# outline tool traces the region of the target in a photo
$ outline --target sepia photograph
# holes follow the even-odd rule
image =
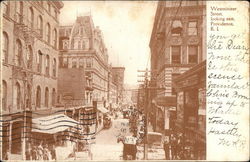
[[[1,121],[1,136],[0,140],[1,147],[0,160],[63,160],[78,161],[144,160],[206,160],[207,147],[206,132],[206,84],[207,30],[206,1],[187,1],[183,0],[169,1],[26,1],[6,1],[1,1]]]

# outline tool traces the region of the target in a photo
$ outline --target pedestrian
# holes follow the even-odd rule
[[[39,160],[43,160],[43,149],[42,145],[43,141],[42,140],[40,144],[37,148],[37,151],[38,155],[37,159]]]
[[[177,155],[179,159],[182,159],[183,157],[182,153],[183,155],[183,144],[184,146],[183,141],[183,137],[181,132],[178,136],[177,142],[177,146],[176,150],[177,148],[176,152],[177,150]]]
[[[165,160],[170,160],[170,156],[169,158],[170,152],[170,145],[169,138],[167,137],[165,137],[164,146],[165,156]]]
[[[177,148],[177,141],[176,137],[172,134],[171,135],[171,139],[170,143],[171,147],[171,160],[176,160],[177,158],[177,150],[176,152]]]
[[[135,134],[134,132],[133,137],[135,141],[135,142],[132,149],[132,160],[136,160],[137,148],[137,141],[138,141],[136,136],[136,132]]]

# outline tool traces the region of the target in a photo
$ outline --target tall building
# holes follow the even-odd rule
[[[123,100],[124,86],[124,77],[125,67],[112,67],[112,77],[115,84],[116,82],[117,86],[117,91],[118,95],[117,100],[117,104],[122,104]]]
[[[173,86],[173,79],[185,72],[206,58],[205,43],[205,30],[206,28],[204,18],[205,13],[206,13],[204,1],[159,1],[155,17],[154,24],[151,36],[150,44],[151,54],[151,67],[152,75],[151,82],[152,86],[160,88],[164,86],[165,90],[157,90],[151,91],[151,95],[154,101],[157,101],[151,106],[154,110],[151,115],[153,120],[152,120],[155,130],[167,130],[171,129],[171,123],[167,122],[165,117],[168,111],[172,106],[176,107],[175,99],[176,95],[176,90]],[[170,115],[171,121],[173,121],[177,111],[173,111]],[[160,107],[164,107],[164,109],[158,108]],[[175,102],[175,103],[167,104],[172,102]]]
[[[60,68],[84,68],[85,72],[86,79],[85,98],[86,104],[90,104],[94,101],[98,102],[99,106],[105,107],[107,103],[108,91],[108,57],[107,48],[105,47],[104,40],[102,33],[98,26],[96,28],[90,15],[84,16],[78,16],[74,24],[69,26],[61,26],[59,34],[60,40],[60,49],[59,64]]]
[[[5,1],[1,3],[2,14],[2,26],[1,31],[3,40],[2,43],[2,62],[1,66],[2,82],[2,104],[3,124],[2,128],[4,133],[2,154],[4,160],[5,158],[7,150],[10,154],[14,154],[17,156],[25,155],[25,138],[30,135],[28,130],[24,131],[26,122],[30,121],[30,118],[24,118],[23,110],[28,110],[31,112],[47,111],[49,109],[53,108],[56,102],[57,90],[58,64],[58,43],[59,23],[58,19],[63,3],[59,1]],[[27,132],[26,137],[20,132]],[[17,158],[22,160],[22,157]]]

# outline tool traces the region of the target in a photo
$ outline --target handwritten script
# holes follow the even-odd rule
[[[233,16],[238,14],[238,8],[228,7],[220,7],[211,5],[209,9],[208,19],[209,29],[207,39],[207,90],[207,101],[208,105],[207,110],[207,124],[208,122],[207,134],[211,137],[217,146],[221,146],[223,148],[227,147],[231,149],[241,150],[246,149],[248,137],[244,132],[244,123],[248,122],[248,118],[244,119],[244,113],[248,112],[249,106],[249,95],[248,91],[250,87],[249,78],[249,46],[245,31],[239,31],[235,30],[237,21],[237,16]],[[229,30],[233,32],[228,32]]]

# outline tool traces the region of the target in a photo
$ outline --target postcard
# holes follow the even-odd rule
[[[53,161],[120,161],[124,160],[171,161],[198,160],[207,161],[249,161],[249,14],[249,3],[245,1],[191,1],[185,0],[163,1],[11,1],[1,1],[1,62],[0,66],[1,76],[0,159],[4,161],[48,160]]]

